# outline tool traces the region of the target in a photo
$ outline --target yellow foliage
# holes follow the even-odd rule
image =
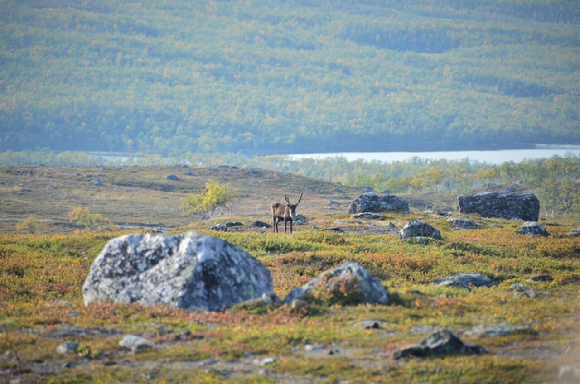
[[[30,215],[27,219],[17,224],[16,225],[16,230],[20,232],[26,232],[32,234],[40,232],[46,230],[46,225],[43,223],[38,221],[35,215]]]
[[[115,230],[116,228],[113,222],[109,219],[97,213],[91,213],[89,209],[85,207],[78,207],[68,213],[68,217],[70,222],[76,222],[80,226],[88,230]]]
[[[190,214],[200,214],[205,219],[212,217],[218,211],[225,209],[230,212],[231,210],[229,203],[237,198],[238,196],[236,191],[232,190],[229,184],[221,184],[218,182],[209,181],[211,182],[206,183],[206,191],[197,195],[191,194],[181,199],[181,204],[180,209],[184,217]]]

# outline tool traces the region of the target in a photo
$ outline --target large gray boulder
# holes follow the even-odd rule
[[[378,195],[373,192],[368,192],[362,194],[349,205],[347,213],[352,214],[367,212],[401,211],[409,211],[409,205],[405,200],[393,195],[386,195],[382,196]]]
[[[416,220],[414,221],[409,221],[405,226],[399,233],[399,238],[402,239],[421,237],[429,237],[440,240],[441,239],[441,235],[439,230],[429,224]]]
[[[517,219],[527,221],[537,221],[539,216],[540,208],[540,202],[535,195],[528,193],[508,193],[486,192],[473,195],[462,195],[458,196],[459,212],[466,214],[478,214],[483,217],[490,217],[510,219]]]
[[[336,302],[354,305],[364,303],[373,303],[386,304],[390,301],[387,291],[377,279],[368,274],[365,268],[356,263],[348,262],[336,268],[324,272],[301,287],[293,289],[285,298],[285,302],[289,304],[298,299],[308,301],[325,300],[330,300],[330,303]]]
[[[94,261],[88,276],[83,286],[83,297],[86,305],[107,301],[127,303],[138,302],[148,306],[163,304],[178,308],[216,311],[253,298],[257,298],[273,290],[271,275],[264,265],[249,254],[222,240],[194,232],[169,236],[151,234],[122,236],[111,240]]]

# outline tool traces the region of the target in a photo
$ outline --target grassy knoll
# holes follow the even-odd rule
[[[550,219],[548,237],[528,237],[514,233],[520,222],[473,217],[482,228],[477,230],[455,230],[444,217],[414,209],[408,214],[390,214],[386,216],[399,230],[409,219],[423,219],[441,230],[442,239],[424,244],[398,239],[395,228],[387,233],[388,221],[335,223],[351,219],[342,212],[322,209],[325,199],[359,193],[346,187],[293,177],[293,181],[311,182],[313,200],[303,202],[309,222],[292,235],[266,233],[244,224],[239,232],[209,232],[210,223],[175,216],[174,221],[151,208],[159,204],[178,206],[178,192],[164,192],[142,187],[119,187],[103,200],[102,213],[118,222],[119,201],[130,202],[138,198],[148,201],[140,214],[144,223],[174,223],[173,233],[196,229],[226,240],[254,255],[271,270],[275,292],[281,297],[323,271],[351,260],[361,264],[387,287],[392,298],[391,305],[364,305],[352,307],[314,305],[296,310],[281,305],[265,310],[230,310],[220,313],[196,313],[168,308],[113,304],[84,306],[81,288],[92,262],[109,239],[121,234],[141,232],[145,229],[100,233],[84,232],[72,227],[59,235],[53,225],[48,234],[28,235],[3,232],[0,238],[0,382],[18,379],[22,382],[77,383],[144,382],[331,383],[345,380],[356,383],[540,383],[556,381],[560,366],[579,362],[580,344],[580,239],[566,236],[577,224],[561,218]],[[480,344],[491,353],[487,355],[420,359],[392,360],[394,350],[421,340],[438,327],[451,329],[465,341]],[[287,190],[268,181],[290,176],[262,171],[263,179],[226,179],[242,191],[244,205],[233,216],[210,221],[266,219],[266,214],[255,214],[251,207],[268,207],[263,198],[301,190],[297,183]],[[434,280],[457,273],[481,273],[499,282],[494,288],[468,289],[434,287]],[[502,323],[529,327],[526,331],[503,337],[470,338],[462,334],[472,327]],[[119,346],[119,340],[128,333],[154,340],[155,348],[135,354]],[[80,345],[75,353],[55,354],[56,346],[73,339]],[[132,174],[131,169],[107,171],[111,182]],[[383,322],[378,330],[352,324],[371,319]],[[153,169],[137,169],[139,180],[152,177]],[[2,199],[13,203],[25,195],[2,193]],[[520,294],[511,287],[517,283],[525,285],[531,294]],[[550,275],[553,281],[529,281],[538,274]],[[34,214],[44,205],[31,199]],[[60,180],[59,193],[71,191]],[[249,181],[261,185],[259,195]],[[340,226],[344,232],[326,230]],[[51,169],[43,173],[68,171]],[[194,189],[192,183],[182,190]],[[232,173],[245,170],[227,169]]]

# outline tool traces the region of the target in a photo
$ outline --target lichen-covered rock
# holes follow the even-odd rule
[[[580,228],[574,228],[576,229],[572,229],[571,232],[568,233],[568,236],[573,237],[579,237],[580,235]]]
[[[409,206],[406,201],[394,195],[386,195],[382,196],[378,195],[373,192],[368,192],[362,194],[349,205],[347,213],[352,214],[367,212],[401,211],[409,211]]]
[[[351,215],[351,218],[356,219],[357,219],[377,220],[384,216],[379,214],[370,212],[361,212],[363,213],[359,213]]]
[[[448,218],[448,221],[452,222],[452,223],[455,228],[462,229],[477,229],[477,225],[476,224],[472,219],[465,217],[453,217],[453,216]]]
[[[356,305],[362,303],[372,303],[387,304],[389,300],[388,292],[377,279],[369,275],[367,271],[363,267],[356,263],[348,262],[339,267],[324,272],[312,280],[301,287],[293,289],[285,299],[285,303],[291,303],[297,299],[302,299],[308,301],[323,301],[329,303],[339,303],[351,305]]]
[[[535,235],[548,236],[548,232],[545,228],[534,221],[529,221],[524,223],[524,225],[517,229],[517,233],[525,235]]]
[[[409,346],[403,349],[394,352],[393,357],[395,360],[412,356],[419,357],[438,356],[456,354],[485,354],[488,352],[481,346],[468,344],[464,343],[461,339],[451,332],[447,330],[442,330],[433,333],[418,344]]]
[[[421,237],[429,237],[440,240],[441,238],[440,231],[432,226],[426,223],[424,223],[418,220],[408,222],[405,226],[399,233],[399,238],[402,239]]]
[[[466,214],[478,214],[483,217],[492,217],[510,219],[516,219],[528,221],[537,221],[539,216],[540,208],[540,202],[535,195],[528,193],[508,193],[486,192],[473,195],[462,195],[458,196],[459,212]]]
[[[149,306],[164,304],[179,308],[215,311],[273,291],[271,275],[264,265],[249,254],[222,240],[194,232],[170,236],[149,234],[121,236],[110,241],[95,260],[83,287],[83,297],[86,305],[95,302],[121,302],[126,303],[139,302]]]
[[[443,286],[463,288],[469,288],[470,286],[477,287],[491,287],[497,284],[496,282],[489,278],[483,275],[474,273],[475,274],[459,274],[437,280],[435,283],[436,286]]]

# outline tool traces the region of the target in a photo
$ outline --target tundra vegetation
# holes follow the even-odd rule
[[[352,220],[344,213],[348,204],[362,192],[355,187],[290,173],[243,167],[196,167],[191,177],[168,180],[165,175],[188,171],[178,166],[148,167],[62,167],[25,166],[0,168],[2,211],[0,243],[0,377],[25,382],[193,382],[350,382],[540,383],[557,381],[560,367],[577,363],[580,350],[580,238],[568,234],[580,226],[574,209],[554,205],[554,216],[540,218],[549,236],[523,236],[516,232],[522,222],[473,216],[480,229],[459,230],[435,211],[453,211],[455,202],[442,179],[437,187],[411,187],[400,195],[410,203],[410,213],[384,213],[379,221]],[[275,293],[281,297],[322,272],[351,260],[360,264],[389,290],[391,304],[350,306],[339,300],[327,301],[325,291],[315,296],[320,299],[300,308],[279,304],[258,308],[240,307],[220,312],[190,312],[159,306],[108,304],[84,306],[81,289],[92,262],[109,239],[122,234],[144,233],[161,224],[171,233],[194,230],[222,238],[257,257],[272,273]],[[482,345],[490,354],[475,356],[454,356],[393,360],[393,352],[423,339],[432,329],[451,329],[465,340]],[[208,179],[236,188],[241,202],[231,216],[192,221],[178,214],[182,197],[204,192]],[[569,165],[557,177],[574,182],[575,157],[514,164],[521,182],[504,182],[505,173],[480,181],[475,176],[470,191],[497,189],[535,190],[549,184],[544,169],[559,169],[556,165]],[[273,234],[247,223],[257,220],[269,221],[269,206],[281,193],[294,196],[305,192],[300,208],[309,221],[291,235]],[[494,287],[466,289],[434,286],[435,280],[460,273],[479,273],[499,283]],[[441,240],[400,240],[392,225],[399,230],[410,220],[423,220],[441,231]],[[120,227],[113,231],[102,231],[68,221],[68,213],[78,211],[107,218]],[[486,337],[466,336],[474,326],[499,324],[523,327],[510,335]],[[154,343],[153,348],[134,353],[119,344],[124,335],[139,335]],[[39,233],[16,232],[16,226],[32,214],[47,226]],[[435,165],[447,174],[443,163],[429,164],[419,161],[402,163],[398,166],[415,168],[415,176]],[[211,224],[236,220],[243,224],[225,232],[209,231]],[[78,344],[66,354],[54,352],[67,340]],[[99,173],[104,185],[96,186],[85,176]],[[396,164],[367,164],[368,168],[385,169]],[[494,167],[474,166],[461,175]],[[358,326],[367,320],[378,323],[376,327]],[[328,208],[329,198],[338,203]]]

